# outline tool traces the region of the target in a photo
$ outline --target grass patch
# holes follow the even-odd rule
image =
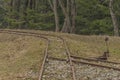
[[[1,38],[0,43],[0,80],[19,80],[17,77],[21,77],[20,80],[23,80],[22,79],[23,76],[24,78],[25,76],[26,80],[32,80],[29,78],[33,78],[31,79],[33,80],[38,77],[38,72],[40,68],[40,64],[41,65],[44,54],[44,50],[46,46],[46,44],[44,40],[37,38],[24,36],[12,35],[4,34],[0,34],[0,40]],[[2,40],[3,39],[5,40]],[[30,79],[27,79],[28,78]]]

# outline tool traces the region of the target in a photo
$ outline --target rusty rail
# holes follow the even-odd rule
[[[71,56],[72,58],[77,59],[81,59],[89,61],[101,62],[114,64],[120,64],[120,63],[109,61],[105,60],[101,60],[89,58],[79,57],[75,56]]]
[[[76,63],[79,63],[89,65],[99,67],[110,69],[111,69],[115,70],[120,71],[120,68],[116,68],[114,67],[101,65],[92,63],[82,61],[78,61],[73,59],[72,61]]]
[[[44,68],[46,61],[46,60],[48,56],[48,49],[50,42],[48,42],[45,52],[45,54],[41,68],[38,80],[42,80],[43,72],[44,72]]]
[[[67,44],[65,40],[63,40],[66,50],[66,54],[68,55],[68,59],[70,63],[72,74],[73,80],[77,80],[76,77],[75,73],[75,69],[72,61],[70,51],[68,47],[67,48]]]

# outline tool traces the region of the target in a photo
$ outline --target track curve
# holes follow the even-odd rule
[[[72,76],[73,80],[76,80],[75,71],[73,63],[71,57],[69,49],[67,46],[67,43],[66,42],[62,37],[48,34],[44,34],[29,32],[21,31],[7,30],[0,29],[0,33],[6,33],[13,34],[22,35],[26,35],[26,33],[28,37],[29,36],[39,37],[47,40],[48,43],[45,51],[45,55],[44,58],[40,72],[40,74],[38,80],[42,80],[42,76],[44,71],[44,69],[45,64],[48,54],[47,50],[48,52],[48,47],[50,43],[50,40],[47,38],[43,36],[49,36],[56,37],[62,40],[66,51],[66,54],[68,58],[68,60],[70,64]]]

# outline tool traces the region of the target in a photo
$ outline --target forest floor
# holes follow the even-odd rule
[[[0,33],[0,80],[37,80],[39,73],[40,66],[42,62],[44,54],[44,51],[46,47],[46,41],[43,39],[41,39],[29,36],[16,35],[14,34]],[[106,36],[102,36],[90,35],[91,36],[79,35],[72,34],[58,33],[51,32],[28,30],[22,30],[23,31],[33,32],[45,34],[58,35],[62,37],[66,40],[71,53],[71,55],[83,57],[87,57],[92,58],[97,57],[102,55],[104,51],[106,51],[105,41],[104,40]],[[120,62],[120,38],[118,37],[108,36],[109,38],[109,44],[110,54],[109,61]],[[48,37],[51,41],[51,43],[49,47],[49,56],[60,58],[66,58],[64,51],[63,45],[61,45],[61,42],[56,38],[48,36],[45,37]],[[53,79],[48,79],[51,80],[55,80]],[[22,31],[20,30],[18,30],[18,31]],[[63,79],[58,79],[61,80]],[[65,79],[68,80],[70,79]],[[47,80],[46,78],[45,80]]]

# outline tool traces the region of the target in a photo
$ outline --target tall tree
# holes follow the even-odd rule
[[[71,26],[69,13],[70,5],[69,7],[70,0],[67,0],[67,3],[65,1],[59,0],[58,0],[59,2],[59,4],[65,17],[63,26],[61,32],[68,32],[66,33],[70,32],[70,28]],[[65,4],[67,4],[67,7],[66,9]]]
[[[64,17],[64,22],[61,32],[64,32],[69,33],[67,32],[71,33],[75,32],[75,23],[76,11],[76,7],[75,0],[65,0],[67,1],[58,0],[59,2],[59,4],[61,8],[65,18]],[[66,6],[65,7],[65,5],[66,5]]]
[[[113,11],[113,1],[115,0],[110,0],[109,3],[109,8],[112,20],[114,28],[114,34],[115,36],[119,36],[119,29],[118,25],[117,18],[114,12]]]
[[[77,19],[75,19],[77,14],[76,11],[76,4],[75,0],[71,0],[71,19],[72,17],[71,22],[71,28],[70,32],[73,33],[75,33],[76,20]]]
[[[49,0],[48,0],[52,10],[53,10],[55,19],[55,27],[56,25],[55,30],[57,32],[59,32],[59,19],[57,7],[58,7],[58,0],[51,0],[53,1]]]

